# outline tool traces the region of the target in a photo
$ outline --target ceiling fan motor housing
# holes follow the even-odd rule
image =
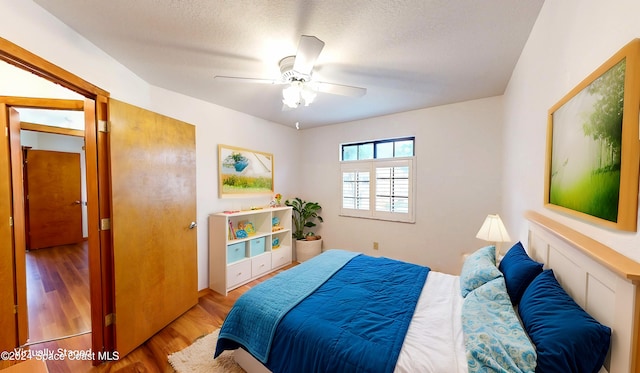
[[[295,59],[295,56],[287,56],[279,61],[279,66],[281,74],[281,78],[283,82],[289,82],[298,81],[305,82],[310,80],[308,76],[299,73],[293,70],[294,63]]]

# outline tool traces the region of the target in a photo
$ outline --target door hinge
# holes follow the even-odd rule
[[[98,126],[98,131],[106,133],[110,131],[109,130],[108,122],[103,120],[100,120],[97,122]]]
[[[100,222],[100,230],[110,230],[110,218],[102,218]]]
[[[14,305],[13,309],[14,314],[17,314],[18,312],[18,305]]]
[[[14,225],[13,217],[9,217],[9,225],[12,226]]]
[[[111,325],[115,323],[115,315],[114,313],[110,313],[105,316],[105,326],[107,326]]]

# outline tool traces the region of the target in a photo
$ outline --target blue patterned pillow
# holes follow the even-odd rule
[[[545,270],[533,280],[522,296],[518,310],[525,329],[536,347],[538,356],[538,372],[551,373],[595,373],[599,371],[603,364],[610,346],[611,329],[599,323],[580,307],[564,290],[557,281],[552,270]]]
[[[535,261],[529,257],[521,243],[522,242],[518,242],[509,250],[501,261],[498,268],[503,273],[508,293],[514,306],[518,305],[523,293],[534,278],[543,271],[543,264]]]
[[[460,276],[461,297],[466,297],[468,293],[488,282],[496,278],[503,276],[495,264],[495,246],[491,245],[479,249],[467,257],[463,265]]]
[[[514,310],[503,278],[497,278],[485,284],[474,290],[464,299],[462,309],[462,321],[469,372],[533,372],[536,367],[536,354],[535,349],[525,332]]]

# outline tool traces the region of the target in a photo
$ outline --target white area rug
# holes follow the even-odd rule
[[[172,367],[179,373],[196,373],[200,372],[217,373],[242,373],[246,372],[233,360],[233,351],[224,351],[215,361],[213,357],[219,331],[219,329],[210,334],[198,339],[188,347],[173,354],[169,355],[168,360]]]

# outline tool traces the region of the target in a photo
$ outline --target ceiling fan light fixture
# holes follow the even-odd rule
[[[294,82],[288,87],[283,89],[282,93],[283,95],[283,103],[291,108],[297,108],[301,102],[301,93],[302,87],[299,82]]]
[[[283,95],[283,103],[290,108],[297,108],[300,104],[304,103],[304,106],[309,106],[315,99],[317,95],[317,90],[313,87],[300,80],[295,80],[291,82],[289,87],[283,89],[282,93]]]

